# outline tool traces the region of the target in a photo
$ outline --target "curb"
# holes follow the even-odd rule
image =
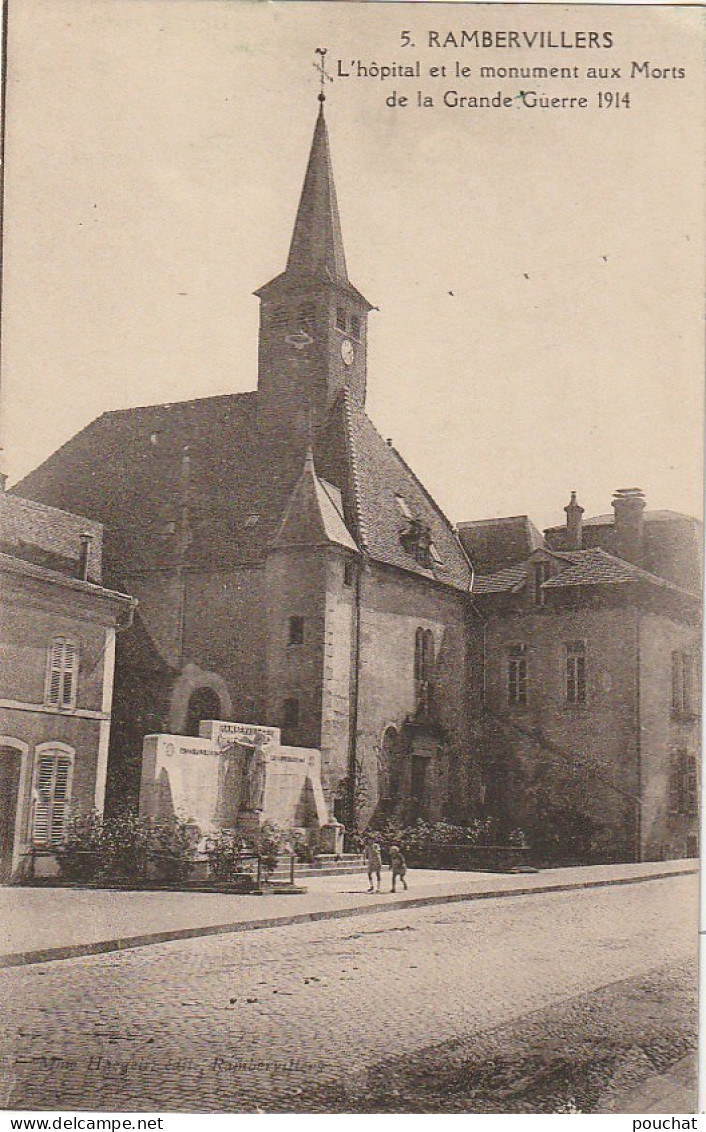
[[[102,954],[168,942],[300,924],[418,907],[540,894],[574,891],[583,889],[641,883],[697,874],[698,868],[684,870],[672,870],[644,875],[560,883],[541,886],[525,886],[499,890],[489,889],[466,893],[458,893],[402,899],[393,904],[383,901],[346,908],[331,909],[222,924],[201,926],[143,934],[122,938],[21,952],[0,954],[0,968],[9,968]]]

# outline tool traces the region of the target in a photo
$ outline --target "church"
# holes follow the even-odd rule
[[[545,800],[553,794],[556,811],[587,809],[592,830],[605,829],[608,856],[659,856],[692,851],[695,833],[696,697],[700,572],[698,523],[674,512],[646,512],[640,493],[618,494],[614,514],[582,523],[570,505],[565,531],[539,533],[526,517],[453,525],[407,464],[366,415],[367,323],[372,307],[348,276],[322,95],[284,271],[261,286],[257,391],[103,413],[12,490],[21,496],[94,519],[104,526],[103,570],[106,584],[139,600],[134,623],[118,640],[107,792],[108,809],[137,801],[144,736],[159,733],[197,735],[204,720],[231,720],[280,728],[283,743],[320,751],[323,794],[329,817],[357,827],[389,818],[456,821],[492,815],[504,830],[554,820]],[[651,715],[665,714],[650,732],[637,710],[646,672],[653,678]],[[678,664],[681,693],[689,680],[689,703],[672,688]],[[624,637],[631,651],[609,648]]]

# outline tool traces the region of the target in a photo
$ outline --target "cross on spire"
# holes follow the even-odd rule
[[[320,57],[320,61],[314,61],[313,66],[319,72],[321,88],[317,99],[323,104],[326,98],[325,91],[325,82],[333,82],[333,80],[326,70],[325,57],[327,53],[327,49],[321,48],[316,48],[314,53]]]

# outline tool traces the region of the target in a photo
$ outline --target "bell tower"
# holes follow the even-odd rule
[[[313,430],[321,423],[340,390],[347,386],[363,404],[366,391],[367,316],[372,306],[348,280],[324,109],[323,70],[319,110],[285,270],[255,293],[260,300],[258,395],[258,429],[261,435],[292,443],[305,450]]]

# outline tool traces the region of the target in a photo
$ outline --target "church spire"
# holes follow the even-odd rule
[[[349,285],[346,265],[324,108],[324,99],[320,94],[319,111],[293,232],[286,269],[288,274],[307,275]]]

